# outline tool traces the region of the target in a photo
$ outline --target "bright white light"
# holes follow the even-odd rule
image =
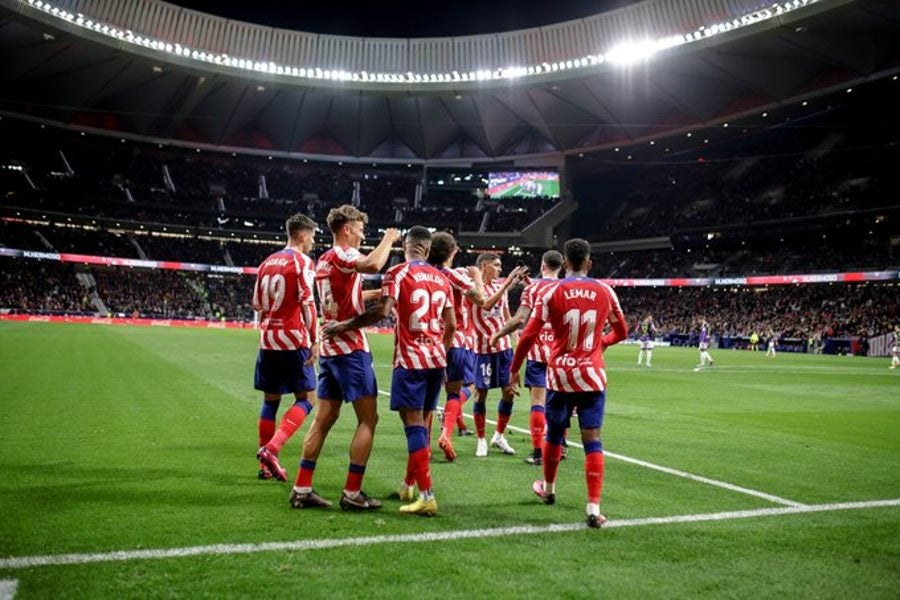
[[[618,44],[605,54],[606,61],[621,66],[631,66],[640,62],[646,61],[656,53],[656,44],[651,40],[641,40],[637,41],[630,41]]]

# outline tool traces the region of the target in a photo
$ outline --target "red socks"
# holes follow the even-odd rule
[[[542,453],[544,481],[547,483],[556,481],[557,474],[562,450],[562,445],[554,444],[544,440]]]
[[[535,450],[542,449],[542,440],[546,423],[545,411],[532,410],[530,414],[530,431],[532,446]]]
[[[504,434],[510,418],[510,415],[500,413],[497,418],[496,432],[500,434]]]
[[[266,445],[272,438],[275,433],[276,425],[275,420],[264,419],[260,418],[258,422],[258,433],[259,447]]]
[[[277,432],[272,435],[270,440],[265,444],[269,451],[277,455],[283,446],[304,422],[308,412],[305,407],[295,404],[287,411],[283,417]],[[273,427],[275,422],[272,422]]]
[[[409,454],[408,465],[408,473],[411,469],[415,477],[415,481],[418,485],[420,492],[431,491],[432,483],[429,460],[430,456],[429,448],[421,448]]]
[[[453,433],[453,429],[460,417],[461,409],[461,405],[458,397],[449,397],[446,402],[442,434],[443,435],[448,438],[452,438]]]
[[[593,452],[585,455],[585,473],[588,496],[588,502],[599,504],[601,496],[604,470],[604,454],[601,452]]]

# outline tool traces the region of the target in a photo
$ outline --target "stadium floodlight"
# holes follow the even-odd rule
[[[644,40],[626,41],[613,46],[605,55],[607,61],[618,66],[631,66],[640,62],[644,62],[650,59],[657,51],[657,45],[653,40],[645,39]]]
[[[406,85],[413,85],[447,81],[495,81],[596,66],[608,62],[621,66],[628,66],[649,60],[661,51],[755,24],[816,3],[820,0],[788,0],[774,3],[767,8],[756,9],[723,22],[700,25],[697,29],[660,38],[625,42],[615,45],[607,53],[568,57],[552,63],[544,62],[521,66],[484,68],[466,72],[453,71],[445,74],[408,73],[368,73],[364,71],[352,71],[335,68],[324,70],[320,67],[299,68],[295,65],[279,64],[270,61],[260,62],[182,45],[117,28],[101,22],[95,22],[81,13],[75,14],[44,0],[18,0],[49,15],[103,35],[157,51],[172,53],[194,61],[294,78],[345,81],[356,81]]]

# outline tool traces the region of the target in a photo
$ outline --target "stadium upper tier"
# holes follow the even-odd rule
[[[548,167],[565,155],[636,143],[700,127],[897,71],[899,66],[900,4],[884,0],[650,0],[587,18],[525,30],[475,36],[410,39],[359,38],[284,30],[232,21],[153,0],[0,0],[0,79],[7,90],[0,111],[143,139],[164,139],[198,147],[240,149],[295,156],[442,164],[542,158]]]
[[[273,28],[227,19],[156,0],[4,0],[9,4],[19,3],[82,30],[84,34],[109,37],[126,50],[143,49],[165,53],[166,60],[178,59],[318,84],[338,82],[345,86],[390,88],[417,86],[456,89],[476,83],[554,76],[606,64],[626,66],[679,47],[719,40],[719,36],[747,35],[747,28],[781,25],[803,17],[802,9],[819,4],[821,11],[848,0],[788,0],[766,3],[755,0],[651,0],[586,18],[518,31],[459,37],[401,39],[341,36]]]

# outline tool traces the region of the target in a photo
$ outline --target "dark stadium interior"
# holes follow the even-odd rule
[[[183,137],[136,136],[123,124],[126,114],[104,103],[108,127],[98,127],[97,114],[47,111],[3,97],[0,125],[0,247],[43,253],[63,253],[251,268],[283,243],[282,223],[287,215],[300,211],[319,222],[319,248],[331,242],[324,223],[329,208],[353,201],[369,214],[367,247],[376,244],[384,228],[419,224],[456,234],[463,249],[456,262],[470,265],[481,250],[501,253],[505,270],[526,263],[537,274],[541,252],[573,235],[593,242],[594,276],[606,278],[724,278],[797,273],[832,273],[900,270],[900,207],[897,167],[900,162],[900,84],[890,62],[896,42],[874,47],[866,60],[869,79],[846,90],[832,68],[820,65],[815,85],[797,82],[784,88],[784,101],[770,89],[768,108],[755,110],[746,90],[729,89],[716,105],[699,106],[711,97],[697,90],[697,122],[664,123],[670,116],[650,108],[648,95],[617,116],[623,131],[584,137],[544,167],[563,172],[563,198],[490,198],[484,194],[489,172],[516,167],[510,159],[428,163],[417,150],[405,158],[380,161],[360,151],[354,160],[338,160],[330,152],[293,154],[257,147],[239,148],[220,135],[220,147],[187,143]],[[246,275],[90,265],[2,257],[2,310],[48,314],[112,314],[194,319],[253,320],[249,297],[252,278]],[[729,338],[771,328],[795,338],[871,336],[886,332],[900,315],[895,282],[846,285],[772,286],[761,288],[623,288],[621,294],[634,320],[652,312],[668,336],[691,332],[697,314],[706,314],[718,336]],[[282,21],[283,3],[247,7],[185,1],[186,7],[271,25],[326,32],[335,15],[326,10]],[[548,22],[547,11],[521,11],[518,3],[501,3],[487,11],[461,5],[452,10],[475,15],[476,22],[452,24],[456,32],[503,31]],[[359,12],[359,35],[445,35],[444,29],[409,22],[401,33],[396,17],[369,18]],[[574,19],[631,2],[569,3],[554,15]],[[577,208],[547,224],[548,216],[568,204]],[[580,101],[554,85],[555,100]],[[562,124],[574,115],[572,105],[555,119]],[[142,129],[149,135],[177,126]],[[851,59],[862,71],[863,57],[853,54]],[[785,77],[810,77],[797,71]]]

